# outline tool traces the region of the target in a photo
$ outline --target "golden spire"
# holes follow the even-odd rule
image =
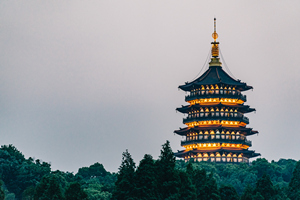
[[[218,34],[216,32],[216,18],[214,18],[214,31],[212,35],[212,36],[214,40],[215,41],[210,44],[212,44],[211,55],[212,53],[211,63],[210,61],[209,66],[220,66],[221,68],[222,64],[221,61],[220,63],[219,52],[219,46],[218,48],[219,42],[216,41],[217,37],[218,39]]]
[[[214,18],[214,34],[213,32],[212,36],[214,40],[215,43],[217,38],[218,38],[218,34],[216,32],[216,18]]]
[[[219,50],[218,46],[219,42],[216,42],[217,37],[218,39],[218,34],[216,32],[216,18],[214,18],[214,34],[213,32],[212,36],[214,40],[215,41],[211,43],[212,45],[212,57],[218,57],[219,55]]]

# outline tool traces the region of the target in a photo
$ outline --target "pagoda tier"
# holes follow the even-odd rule
[[[249,158],[260,156],[260,154],[259,153],[255,153],[255,151],[239,149],[232,149],[220,148],[218,149],[203,150],[197,149],[193,149],[189,151],[179,151],[175,153],[175,156],[187,160],[194,159],[192,160],[200,162],[203,161],[207,161],[221,163],[240,163],[244,162],[245,163],[249,163]]]
[[[219,133],[222,133],[224,131],[226,134],[228,130],[231,134],[233,132],[235,133],[239,133],[240,135],[249,136],[254,134],[258,134],[258,131],[252,130],[252,128],[238,127],[222,127],[222,125],[215,125],[217,126],[201,127],[197,127],[199,126],[193,127],[180,128],[180,130],[175,130],[174,133],[175,133],[182,136],[186,136],[190,134],[199,134],[201,130],[203,132],[208,131],[210,134],[212,130],[215,133],[219,131]]]
[[[247,84],[240,81],[241,80],[236,80],[232,78],[224,71],[222,69],[220,66],[212,66],[201,76],[195,80],[191,82],[184,85],[179,86],[179,88],[185,91],[191,91],[198,88],[202,88],[202,86],[211,85],[221,84],[234,87],[238,90],[241,91],[245,91],[253,88],[252,86],[248,86]]]
[[[178,111],[188,115],[182,120],[186,127],[173,132],[186,138],[181,142],[181,146],[186,150],[176,152],[175,156],[182,158],[186,161],[193,159],[197,161],[205,161],[229,163],[249,162],[249,158],[255,157],[261,154],[247,149],[253,145],[246,137],[259,132],[245,126],[249,123],[249,119],[243,115],[255,111],[255,109],[243,104],[246,102],[246,96],[240,93],[253,88],[246,84],[229,76],[222,68],[222,64],[218,58],[219,52],[219,42],[216,42],[217,36],[217,32],[213,33],[214,42],[212,42],[212,57],[209,65],[209,69],[205,71],[203,75],[191,82],[184,85],[179,86],[179,88],[190,93],[185,97],[185,101],[190,104],[176,109]]]
[[[232,112],[249,113],[255,111],[255,109],[254,108],[250,108],[250,106],[246,105],[234,104],[216,103],[212,103],[208,104],[195,104],[183,106],[181,108],[177,108],[176,110],[182,113],[192,113],[192,112],[200,110],[202,112],[210,112],[212,109],[214,113],[217,110],[225,112],[225,110],[229,110],[228,113],[231,109],[232,111]]]

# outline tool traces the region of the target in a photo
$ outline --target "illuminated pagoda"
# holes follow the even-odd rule
[[[249,119],[243,115],[256,110],[245,104],[246,96],[240,93],[253,88],[242,81],[234,79],[225,72],[222,68],[222,64],[219,57],[219,42],[215,41],[218,37],[216,30],[216,19],[214,19],[214,29],[212,47],[211,53],[212,57],[207,70],[198,78],[191,82],[188,82],[178,88],[189,93],[184,100],[190,104],[176,109],[178,111],[188,115],[182,121],[188,127],[173,131],[179,135],[184,136],[185,140],[181,141],[181,146],[186,149],[175,153],[176,157],[182,158],[186,161],[192,159],[195,161],[207,161],[225,163],[249,163],[249,159],[261,155],[248,148],[252,146],[252,142],[246,139],[249,136],[259,132],[245,126],[249,123]]]

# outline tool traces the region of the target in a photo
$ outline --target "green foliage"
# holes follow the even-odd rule
[[[88,196],[88,200],[99,199],[106,200],[111,199],[112,193],[114,189],[116,180],[116,175],[106,171],[103,166],[103,165],[99,163],[96,163],[88,167],[84,167],[80,168],[74,178],[74,181],[78,181],[82,183],[84,190]]]
[[[91,200],[110,200],[112,196],[113,195],[109,192],[105,191],[104,192],[103,185],[96,183],[92,184],[88,184],[90,185],[85,189],[84,190],[88,196],[88,199]]]
[[[170,142],[168,140],[166,143],[162,145],[162,149],[159,158],[156,162],[157,168],[157,186],[158,190],[159,198],[164,199],[174,199],[178,198],[180,186],[179,178],[179,174],[175,169],[175,157],[170,146]]]
[[[198,168],[194,169],[192,164],[193,163],[189,162],[186,168],[186,172],[191,178],[192,183],[194,186],[196,191],[196,195],[197,199],[212,199],[216,200],[220,199],[219,193],[217,187],[216,181],[213,177],[213,175],[212,173],[208,175],[207,174],[205,169],[200,169]]]
[[[258,192],[254,195],[253,196],[253,200],[267,200],[260,194],[262,193]]]
[[[22,194],[22,200],[30,200],[34,199],[35,187],[33,186],[28,186],[30,187],[26,188]]]
[[[290,199],[299,200],[300,200],[300,161],[298,161],[295,168],[293,172],[293,177],[292,177],[288,187],[288,195]]]
[[[86,180],[91,178],[102,177],[106,176],[109,173],[104,169],[103,165],[97,162],[89,167],[83,167],[78,170],[77,176],[81,176],[82,178]]]
[[[254,192],[252,187],[249,185],[248,184],[244,191],[240,199],[243,200],[252,200],[253,198],[253,192]]]
[[[135,199],[146,200],[153,200],[157,199],[157,186],[156,179],[157,181],[156,170],[156,166],[154,161],[151,155],[145,154],[143,159],[140,162],[135,173],[135,178],[134,176],[135,182],[135,187],[133,192],[133,196]]]
[[[113,193],[113,199],[117,199],[120,200],[125,199],[123,200],[129,199],[132,197],[132,193],[135,186],[134,187],[134,182],[135,164],[128,150],[124,151],[122,157],[122,162],[120,168],[119,166],[119,171],[115,185],[115,189]]]
[[[16,198],[14,193],[10,193],[5,196],[5,200],[15,200],[15,198]]]
[[[4,191],[2,187],[2,181],[0,181],[0,200],[4,200],[5,199],[5,195]]]
[[[275,197],[276,193],[269,175],[264,174],[257,182],[256,185],[256,189],[255,187],[254,193],[260,193],[264,198],[265,199],[271,199],[274,195]]]
[[[182,171],[178,171],[180,179],[180,184],[179,195],[180,193],[179,199],[187,199],[185,200],[195,199],[197,198],[196,189],[190,178],[190,177],[186,172]]]
[[[239,196],[236,191],[234,187],[229,185],[225,186],[221,186],[219,189],[221,200],[229,200],[227,199],[234,200],[239,200]]]
[[[43,176],[49,174],[51,170],[50,164],[44,162],[40,162],[40,160],[35,161],[31,158],[25,159],[24,155],[19,151],[12,145],[5,145],[0,147],[0,171],[1,177],[8,191],[15,194],[19,200],[22,196],[23,191],[30,187],[35,187],[38,182],[40,181]]]
[[[0,173],[3,184],[0,190],[0,200],[4,198],[4,193],[6,200],[22,199],[26,200],[39,199],[76,199],[101,200],[117,199],[146,200],[197,199],[211,199],[215,200],[224,199],[239,199],[238,193],[241,200],[267,199],[274,200],[300,199],[300,161],[288,159],[281,159],[277,162],[269,162],[265,159],[258,159],[254,161],[249,165],[244,163],[236,164],[222,164],[206,162],[192,162],[186,163],[180,159],[176,161],[168,140],[162,147],[161,153],[157,161],[153,160],[152,156],[146,154],[137,167],[127,150],[122,156],[122,163],[117,174],[108,172],[104,168],[102,164],[96,163],[88,167],[81,167],[76,175],[69,172],[55,171],[51,172],[50,164],[39,160],[35,160],[31,158],[26,159],[23,154],[12,145],[5,145],[0,148]]]
[[[248,165],[244,163],[236,164],[222,164],[206,162],[198,162],[192,163],[193,167],[197,169],[205,169],[207,173],[213,173],[213,176],[219,186],[224,185],[230,185],[234,187],[239,195],[242,195],[245,189],[249,184],[253,189],[256,185],[255,184],[258,179],[262,177],[264,170],[270,177],[272,182],[279,188],[283,188],[287,187],[290,182],[286,181],[291,179],[293,171],[296,161],[290,159],[286,160],[285,159],[281,159],[277,162],[272,161],[271,163],[264,159],[259,158]],[[176,169],[185,170],[185,168],[188,164],[181,160],[176,162]]]
[[[81,186],[78,182],[74,182],[73,184],[72,182],[66,190],[65,195],[65,199],[68,200],[86,200],[87,198],[87,196],[86,191],[85,193],[81,187]]]
[[[34,200],[60,200],[64,199],[63,195],[62,188],[59,182],[60,182],[57,175],[47,175],[42,178],[41,182],[37,185],[34,196]]]

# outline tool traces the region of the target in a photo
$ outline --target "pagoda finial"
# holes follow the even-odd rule
[[[218,38],[218,34],[216,32],[216,18],[214,18],[214,34],[213,32],[212,36],[214,40],[215,43],[217,38]]]
[[[218,34],[216,32],[216,18],[214,18],[214,34],[213,32],[212,36],[214,40],[215,41],[211,43],[212,45],[212,57],[216,57],[215,58],[219,56],[219,50],[218,46],[219,42],[216,42],[217,37],[218,39]]]

